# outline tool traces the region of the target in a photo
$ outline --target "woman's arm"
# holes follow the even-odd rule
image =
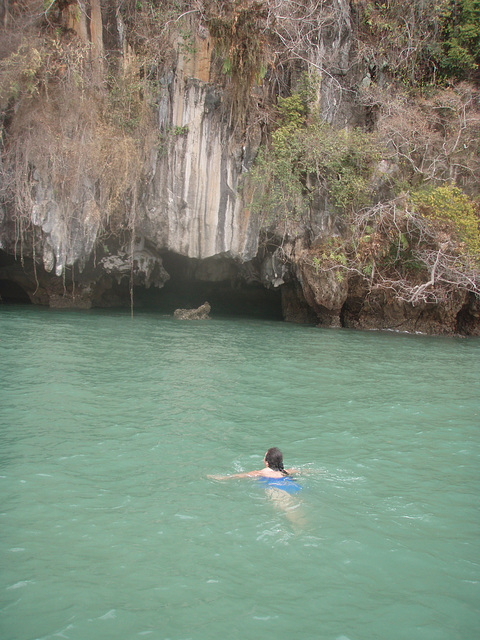
[[[286,471],[289,475],[294,474],[298,474],[300,473],[300,469],[294,468],[289,468],[291,469],[286,469]]]
[[[233,478],[254,477],[263,475],[263,470],[256,470],[256,471],[234,474],[226,476],[214,475],[207,475],[207,477],[211,479],[222,480]]]
[[[235,474],[229,477],[237,478],[246,477],[254,477],[263,475],[264,470],[263,469],[261,470],[257,470],[243,473]]]

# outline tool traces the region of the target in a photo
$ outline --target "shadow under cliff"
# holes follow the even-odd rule
[[[211,317],[236,316],[273,320],[283,320],[281,289],[266,288],[258,281],[248,281],[242,271],[242,267],[229,259],[197,260],[186,258],[177,254],[167,253],[162,256],[163,266],[171,278],[160,288],[136,287],[134,291],[134,304],[143,309],[157,310],[162,313],[171,314],[178,308],[194,309],[208,301],[211,307]]]
[[[162,286],[146,285],[141,282],[133,282],[133,307],[170,315],[177,309],[194,309],[209,301],[212,317],[225,317],[232,316],[280,321],[284,319],[281,288],[265,287],[261,281],[258,266],[240,264],[227,257],[210,258],[205,260],[193,259],[173,253],[164,253],[160,258],[165,279]],[[129,274],[113,277],[101,271],[96,271],[90,266],[73,278],[69,269],[63,278],[46,272],[40,264],[34,269],[32,260],[26,259],[22,262],[0,250],[0,304],[33,304],[58,308],[129,308],[131,304],[131,288]]]
[[[134,291],[134,305],[144,309],[156,310],[162,313],[171,314],[178,308],[194,309],[208,301],[211,306],[211,316],[237,316],[261,318],[283,321],[281,295],[279,291],[270,291],[257,284],[246,284],[235,286],[230,282],[198,282],[180,281],[172,279],[161,290],[149,288],[137,287]]]

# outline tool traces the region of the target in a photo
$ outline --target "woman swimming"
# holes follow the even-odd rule
[[[290,474],[299,472],[297,469],[292,468],[285,470],[283,462],[283,453],[276,447],[271,447],[266,453],[264,457],[264,462],[265,466],[263,469],[225,476],[210,475],[207,477],[218,480],[224,480],[232,478],[241,478],[248,477],[257,478],[260,484],[264,485],[270,498],[274,500],[275,504],[287,513],[287,517],[293,521],[297,519],[293,514],[293,510],[298,506],[288,494],[296,494],[303,488],[292,478]]]
[[[278,478],[284,478],[297,471],[298,470],[292,468],[287,470],[284,469],[283,458],[282,452],[276,447],[272,447],[265,453],[264,460],[265,468],[258,470],[243,473],[233,474],[229,476],[208,476],[218,480],[222,480],[230,478],[253,477]]]

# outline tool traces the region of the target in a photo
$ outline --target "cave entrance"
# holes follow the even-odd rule
[[[24,280],[24,273],[18,269],[16,258],[0,250],[0,304],[31,304],[30,298],[23,287],[17,283],[17,279]]]
[[[235,316],[274,320],[283,320],[282,309],[282,298],[280,289],[267,289],[260,283],[255,275],[255,269],[244,265],[239,265],[232,259],[221,257],[210,258],[203,260],[188,258],[172,253],[165,253],[162,257],[164,267],[171,277],[161,289],[136,287],[134,294],[135,303],[144,308],[151,308],[170,315],[178,308],[196,308],[207,301],[211,306],[211,317]]]
[[[31,301],[28,295],[22,287],[13,281],[9,280],[0,280],[0,303],[9,304],[31,304]]]

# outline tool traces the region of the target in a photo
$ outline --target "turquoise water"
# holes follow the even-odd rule
[[[480,636],[480,541],[479,492],[480,340],[327,330],[281,323],[231,319],[188,322],[146,313],[134,316],[112,312],[64,312],[24,307],[1,307],[0,312],[1,395],[0,493],[0,636],[2,640],[73,639],[237,640],[291,638],[298,640],[471,640]],[[292,496],[264,488],[252,479],[211,480],[206,476],[260,468],[266,448],[275,445],[283,449],[286,465],[300,467],[301,493]]]

